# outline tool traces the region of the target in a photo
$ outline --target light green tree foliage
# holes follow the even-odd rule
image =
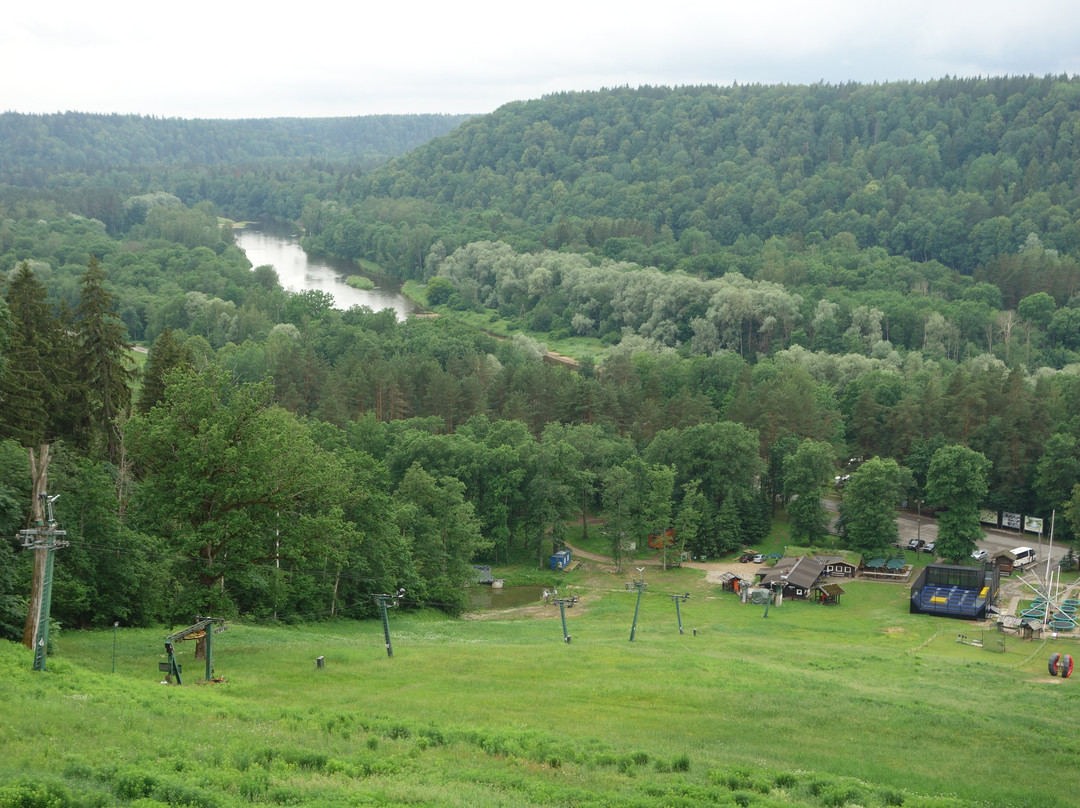
[[[461,612],[467,604],[464,584],[469,580],[472,562],[477,553],[491,546],[483,537],[472,504],[464,500],[465,485],[454,477],[446,476],[436,479],[415,462],[406,473],[394,494],[397,523],[412,557],[415,576],[408,599],[431,602],[448,611]]]
[[[862,464],[851,476],[844,487],[844,497],[839,507],[844,533],[850,547],[863,552],[871,552],[885,549],[897,541],[898,531],[895,508],[903,493],[910,485],[911,474],[894,460],[874,457]]]
[[[65,527],[70,545],[64,552],[63,563],[57,563],[52,598],[52,613],[62,624],[80,626],[109,624],[118,620],[125,626],[137,625],[144,626],[172,617],[170,606],[180,608],[180,620],[188,617],[186,605],[167,603],[171,587],[172,570],[159,559],[170,554],[158,536],[134,531],[120,519],[116,487],[116,468],[104,460],[93,460],[69,450],[63,443],[53,447],[49,469],[49,491],[62,495],[55,507],[55,514]]]
[[[617,465],[608,469],[603,476],[601,497],[605,523],[604,530],[607,535],[611,555],[615,562],[617,570],[622,570],[622,561],[627,551],[628,542],[632,541],[635,533],[635,525],[641,504],[639,496],[640,492],[633,472],[624,465]]]
[[[146,531],[163,535],[172,553],[191,560],[177,571],[183,582],[191,585],[189,608],[257,612],[273,607],[269,592],[251,588],[246,581],[259,566],[305,567],[325,559],[328,536],[356,536],[341,514],[348,495],[342,482],[347,479],[334,455],[317,448],[304,425],[287,412],[270,404],[270,383],[233,385],[226,372],[212,365],[199,374],[174,373],[168,380],[164,401],[147,414],[133,415],[126,428],[129,449],[145,473],[133,508]]]
[[[676,485],[683,486],[691,480],[699,480],[701,492],[712,507],[717,510],[726,497],[732,496],[739,500],[752,497],[756,488],[756,481],[764,466],[758,453],[758,433],[741,424],[728,421],[701,424],[681,429],[671,429],[660,431],[646,449],[644,458],[647,463],[671,466],[676,470]]]
[[[791,537],[794,542],[813,544],[823,539],[827,532],[828,514],[821,501],[824,485],[832,478],[835,464],[834,452],[830,444],[807,439],[802,442],[797,450],[783,460],[784,477],[783,492],[789,500],[787,509],[791,525]]]
[[[324,422],[313,421],[310,425],[313,437],[324,450],[332,451],[341,463],[347,476],[344,482],[349,494],[344,515],[356,532],[356,537],[349,534],[327,536],[325,568],[332,576],[333,585],[328,599],[330,615],[345,614],[352,617],[366,617],[377,613],[376,601],[370,596],[377,593],[393,593],[401,586],[414,594],[420,590],[408,545],[396,521],[396,507],[386,466],[364,451],[347,445],[348,437],[344,432]]]
[[[699,489],[701,481],[693,480],[683,485],[683,496],[674,518],[675,542],[670,549],[676,558],[684,551],[689,551],[696,556],[701,554],[699,547],[701,540],[705,534],[705,503]]]
[[[937,553],[957,562],[967,557],[976,547],[976,542],[984,537],[979,520],[979,510],[988,491],[988,478],[991,468],[991,462],[982,454],[962,446],[954,445],[940,448],[933,455],[927,474],[927,495],[929,504],[949,508],[938,515]]]

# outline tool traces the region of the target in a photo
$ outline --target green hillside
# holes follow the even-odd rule
[[[506,105],[490,115],[477,117],[349,186],[336,202],[359,207],[324,219],[313,210],[307,213],[311,231],[335,252],[378,252],[373,230],[358,243],[342,243],[324,234],[332,222],[376,229],[386,199],[435,228],[445,224],[461,244],[462,228],[485,229],[523,248],[590,250],[644,264],[716,274],[724,265],[710,255],[737,244],[745,252],[775,236],[807,246],[850,232],[860,249],[875,247],[918,261],[935,260],[966,275],[1018,250],[1033,232],[1046,247],[1074,257],[1080,245],[1080,229],[1076,228],[1080,78],[1001,77],[858,85],[615,88],[599,92],[563,93]],[[397,258],[403,274],[417,271],[406,255]]]
[[[63,635],[46,674],[29,673],[29,651],[0,644],[0,693],[5,703],[0,805],[163,805],[686,806],[974,808],[978,806],[1072,806],[1076,792],[1073,682],[1048,677],[1044,662],[1051,651],[1071,651],[1069,644],[1014,643],[1002,654],[956,643],[954,622],[907,614],[905,588],[853,582],[837,608],[788,601],[767,615],[706,583],[701,571],[650,572],[633,644],[627,640],[636,605],[619,576],[598,566],[557,583],[582,599],[566,613],[573,643],[563,643],[556,606],[536,606],[459,622],[427,614],[391,614],[392,659],[387,657],[379,620],[286,628],[239,622],[214,639],[215,673],[227,681],[207,687],[189,643],[177,646],[186,679],[182,687],[159,685],[163,630],[122,629],[117,636],[114,674],[112,630]],[[692,592],[681,613],[687,633],[679,635],[668,591]]]

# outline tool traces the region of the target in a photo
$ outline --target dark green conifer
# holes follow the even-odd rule
[[[129,412],[131,404],[131,386],[135,373],[129,353],[129,346],[125,340],[126,331],[116,312],[116,297],[105,288],[106,276],[96,257],[91,259],[80,281],[80,299],[76,309],[77,329],[77,370],[79,381],[87,396],[90,446],[104,444],[106,455],[115,462],[119,454],[120,435],[117,418]]]
[[[192,368],[192,359],[189,351],[175,339],[170,328],[166,327],[160,333],[150,349],[143,373],[142,387],[136,408],[139,413],[147,414],[157,404],[164,400],[166,383],[165,376],[177,368]]]

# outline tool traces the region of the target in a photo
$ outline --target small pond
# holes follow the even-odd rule
[[[548,587],[532,585],[528,586],[500,587],[479,584],[472,586],[469,590],[469,600],[470,608],[474,610],[492,610],[505,609],[538,604],[542,602],[544,591],[550,591]]]

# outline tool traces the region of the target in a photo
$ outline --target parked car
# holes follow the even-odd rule
[[[758,563],[758,564],[766,562],[766,555],[758,553],[754,555],[752,561],[754,563]]]
[[[752,561],[756,553],[748,552],[741,555],[738,560],[742,563],[748,563]]]
[[[971,553],[971,557],[975,560],[980,562],[985,561],[988,557],[988,552],[983,549],[977,549]]]
[[[910,550],[917,551],[924,546],[925,542],[920,539],[913,539],[908,542],[907,549]]]
[[[930,541],[922,548],[922,552],[934,554],[936,547],[936,541]]]

